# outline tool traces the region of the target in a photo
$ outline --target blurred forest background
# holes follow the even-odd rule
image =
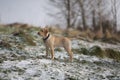
[[[68,28],[72,28],[70,27],[79,28],[83,28],[81,29],[85,30],[89,27],[93,28],[94,29],[102,28],[104,29],[109,28],[109,29],[111,28],[115,31],[113,32],[117,31],[117,22],[118,18],[117,18],[120,11],[119,9],[120,5],[120,1],[116,0],[73,0],[75,1],[71,0],[59,0],[61,1],[55,0],[50,0],[51,5],[55,8],[59,9],[58,13],[54,13],[54,15],[51,11],[49,15],[57,18],[58,19],[63,18],[66,22],[67,29]]]
[[[113,43],[120,42],[120,25],[119,19],[120,11],[119,6],[120,8],[120,1],[118,0],[48,0],[49,5],[49,9],[48,6],[44,7],[47,12],[47,16],[48,14],[50,17],[55,19],[59,23],[57,23],[54,21],[53,21],[55,25],[49,25],[48,23],[48,27],[50,27],[51,32],[56,33],[63,34],[70,37],[74,37],[82,39],[86,39],[90,41],[91,40],[100,40],[109,42]],[[15,26],[26,27],[30,26],[30,25],[17,22],[14,23],[5,25],[6,26]],[[63,31],[63,29],[58,29],[61,27],[63,28],[64,25],[65,27],[66,26]],[[57,11],[52,11],[52,10],[56,10]],[[62,23],[63,26],[62,26],[61,26]],[[47,23],[46,24],[47,26]],[[17,31],[18,33],[18,30]]]
[[[119,10],[120,5],[120,1],[118,0],[50,0],[50,3],[53,7],[54,8],[58,9],[58,12],[56,13],[51,13],[53,12],[47,13],[51,16],[57,19],[58,20],[62,20],[64,24],[64,20],[67,28],[67,29],[71,28],[75,28],[75,29],[80,31],[87,35],[89,37],[93,39],[104,38],[114,39],[119,40],[118,38],[120,37],[120,26],[118,24],[119,17],[118,15],[120,12],[120,8]],[[73,34],[75,33],[72,30]],[[76,34],[78,34],[77,32]]]

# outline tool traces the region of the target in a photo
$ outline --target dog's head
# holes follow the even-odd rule
[[[38,33],[38,35],[42,36],[44,38],[48,36],[49,32],[48,28],[42,28]]]

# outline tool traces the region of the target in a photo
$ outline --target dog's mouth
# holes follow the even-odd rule
[[[40,35],[39,31],[37,34]]]

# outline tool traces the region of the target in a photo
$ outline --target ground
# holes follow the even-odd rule
[[[37,43],[37,45],[35,46],[25,46],[24,51],[19,51],[12,50],[0,48],[0,55],[2,56],[3,60],[0,64],[0,80],[120,80],[120,62],[113,59],[108,58],[104,58],[93,56],[81,54],[80,52],[74,51],[74,58],[73,62],[69,62],[68,59],[69,59],[69,55],[67,54],[63,48],[57,49],[55,51],[55,60],[51,60],[49,55],[48,58],[43,57],[45,56],[45,48],[43,43],[41,42],[42,43]],[[72,48],[75,49],[79,49],[83,47],[87,48],[87,49],[93,46],[97,46],[96,45],[104,49],[107,48],[111,48],[119,51],[120,50],[120,46],[119,44],[117,45],[109,44],[96,41],[90,42],[79,40],[73,40],[72,43]],[[15,54],[18,53],[19,52],[19,54]]]

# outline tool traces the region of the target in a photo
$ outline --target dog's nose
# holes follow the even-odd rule
[[[40,35],[39,31],[37,34]]]

